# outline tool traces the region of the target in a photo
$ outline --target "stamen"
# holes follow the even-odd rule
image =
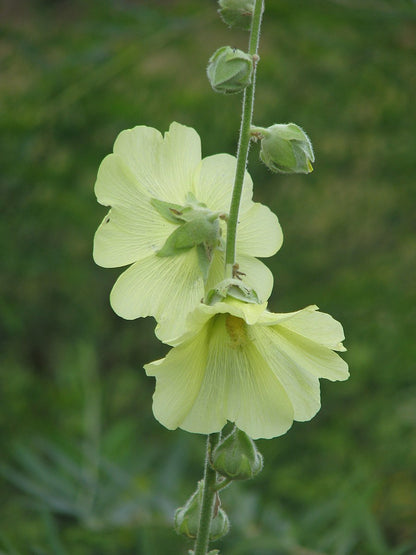
[[[247,327],[246,322],[242,319],[229,314],[226,317],[225,326],[231,341],[231,348],[237,348],[242,347],[246,344],[248,340],[247,331]]]

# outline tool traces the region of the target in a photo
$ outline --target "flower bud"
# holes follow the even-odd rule
[[[226,94],[238,93],[244,90],[247,86],[251,84],[252,77],[253,61],[252,57],[243,51],[226,46],[218,49],[210,58],[207,69],[207,73],[208,79],[214,91]]]
[[[252,137],[261,139],[261,145],[260,158],[266,165],[270,169],[275,172],[282,173],[309,173],[313,170],[312,163],[315,159],[311,142],[306,133],[297,125],[293,123],[287,124],[275,124],[267,128],[255,127],[251,128]]]
[[[203,492],[203,482],[202,480],[198,482],[197,490],[191,496],[183,507],[178,508],[175,513],[174,522],[174,526],[177,533],[194,539],[197,535],[199,523]],[[228,518],[224,510],[219,507],[218,508],[212,520],[210,531],[210,541],[216,540],[228,533],[230,527]]]
[[[210,541],[214,541],[219,539],[224,536],[229,532],[230,526],[229,520],[227,515],[222,508],[218,508],[218,509],[212,520],[211,525],[209,537],[210,537]]]
[[[255,0],[219,0],[219,8],[218,12],[221,18],[228,26],[241,28],[248,31],[250,29],[252,17],[254,9]]]
[[[227,478],[233,480],[240,480],[251,479],[261,471],[263,467],[263,458],[261,454],[257,449],[253,440],[244,432],[235,427],[232,433],[223,440],[215,449],[212,455],[212,465],[215,470]]]
[[[200,481],[195,492],[191,496],[183,507],[179,507],[175,512],[174,521],[174,526],[177,533],[195,539],[198,529],[200,514],[200,503],[202,496],[202,482]]]

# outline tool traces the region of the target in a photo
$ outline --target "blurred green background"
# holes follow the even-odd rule
[[[204,156],[220,152],[235,153],[242,97],[215,95],[206,81],[205,66],[214,49],[226,44],[246,49],[247,34],[226,28],[217,16],[215,0],[142,1],[136,0],[6,1],[0,4],[1,251],[0,488],[0,553],[10,555],[185,554],[192,544],[171,531],[172,512],[189,497],[202,472],[204,437],[163,429],[152,417],[151,400],[154,384],[140,367],[164,354],[167,349],[153,338],[154,320],[123,321],[112,313],[107,295],[120,271],[96,268],[91,257],[93,235],[106,210],[96,203],[93,190],[97,168],[121,130],[142,123],[165,131],[173,120],[195,127],[201,136]],[[262,37],[254,122],[258,125],[294,121],[308,131],[316,151],[315,171],[309,176],[276,176],[260,164],[256,147],[251,150],[249,168],[256,184],[255,199],[269,205],[278,214],[285,234],[284,248],[269,263],[276,277],[270,307],[276,311],[290,311],[315,303],[345,324],[351,379],[344,383],[322,382],[322,411],[309,423],[296,423],[284,437],[257,443],[265,457],[265,470],[254,481],[235,485],[224,492],[223,504],[232,522],[231,533],[217,544],[226,555],[416,554],[416,343],[415,339],[416,185],[416,3],[409,0],[267,0]]]

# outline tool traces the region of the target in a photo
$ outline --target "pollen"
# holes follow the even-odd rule
[[[242,319],[229,314],[226,317],[225,326],[228,334],[230,338],[230,346],[233,348],[238,348],[243,347],[247,343],[248,339],[247,330],[247,326],[246,322]]]

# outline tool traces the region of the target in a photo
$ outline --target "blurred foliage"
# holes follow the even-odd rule
[[[170,530],[174,508],[185,502],[201,473],[204,448],[203,437],[165,430],[152,418],[151,407],[153,384],[140,369],[144,362],[163,356],[167,349],[154,339],[152,320],[122,321],[109,309],[108,294],[119,271],[96,268],[91,259],[92,236],[105,211],[94,200],[93,185],[99,161],[110,151],[118,131],[141,123],[165,130],[173,119],[196,128],[202,137],[204,154],[235,152],[241,99],[213,94],[205,78],[206,61],[215,49],[225,44],[245,49],[247,35],[227,29],[216,15],[216,2],[115,0],[37,0],[16,3],[7,0],[0,5],[0,100],[2,217],[0,221],[1,272],[0,277],[1,404],[0,423],[1,473],[0,554],[137,554],[186,553],[189,544]],[[226,489],[222,500],[232,522],[231,533],[218,545],[227,555],[409,554],[416,553],[416,401],[414,328],[416,319],[415,261],[416,79],[416,4],[410,0],[267,0],[261,47],[255,115],[256,125],[295,121],[310,134],[316,153],[315,171],[309,176],[275,176],[260,164],[255,146],[249,158],[256,199],[268,204],[279,215],[285,234],[284,248],[270,263],[277,280],[270,307],[281,312],[314,303],[344,322],[352,377],[345,384],[322,383],[323,408],[311,423],[297,424],[283,438],[257,442],[265,457],[265,470],[253,481]]]

